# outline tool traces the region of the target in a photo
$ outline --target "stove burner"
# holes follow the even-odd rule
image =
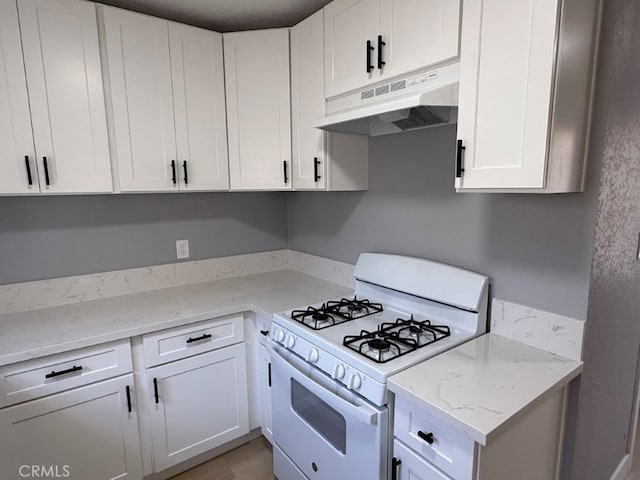
[[[330,313],[324,303],[320,308],[309,307],[305,310],[294,310],[290,313],[292,319],[301,323],[314,330],[318,330],[332,326],[347,320],[339,316],[334,316],[332,311]]]
[[[379,303],[373,303],[366,299],[358,299],[355,297],[352,299],[343,298],[339,301],[329,301],[326,305],[328,311],[336,314],[350,320],[360,318],[377,313],[382,312],[384,307]]]
[[[327,313],[323,312],[316,312],[318,313],[313,313],[312,316],[313,320],[323,322],[327,321],[329,319],[329,315]]]
[[[388,340],[380,339],[376,338],[367,342],[367,346],[373,350],[386,351],[387,351],[391,348],[391,344]]]
[[[431,344],[450,336],[450,327],[442,325],[432,325],[429,320],[417,321],[411,315],[410,319],[397,318],[396,322],[384,323],[379,326],[376,332],[361,331],[360,335],[344,336],[343,345],[378,363],[383,363]]]

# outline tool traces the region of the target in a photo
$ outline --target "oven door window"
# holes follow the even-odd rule
[[[295,380],[291,378],[291,402],[293,410],[309,425],[329,443],[337,450],[343,454],[346,454],[346,423],[344,418],[341,414],[302,385]]]

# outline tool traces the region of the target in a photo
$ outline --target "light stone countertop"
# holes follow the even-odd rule
[[[341,286],[292,270],[274,271],[151,291],[22,312],[0,315],[0,366],[138,335],[230,314],[249,310],[270,318],[273,313],[303,306],[352,293],[352,289]]]
[[[397,395],[401,396],[485,446],[511,419],[531,406],[539,399],[561,388],[581,373],[583,363],[556,355],[495,334],[488,333],[389,378],[388,388]]]

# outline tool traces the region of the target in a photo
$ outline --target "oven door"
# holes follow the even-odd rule
[[[277,345],[272,345],[272,381],[273,435],[275,443],[291,462],[310,480],[334,480],[338,479],[363,480],[373,480],[386,479],[388,436],[388,407],[376,407],[350,391],[292,353]],[[282,480],[288,480],[285,472],[274,471],[275,475]]]

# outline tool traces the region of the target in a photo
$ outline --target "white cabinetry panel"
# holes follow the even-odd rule
[[[19,28],[16,2],[9,0],[0,0],[0,152],[2,152],[0,183],[0,194],[17,194],[40,193],[31,126],[31,121]],[[31,173],[31,185],[29,184],[27,162]]]
[[[138,480],[142,478],[142,469],[136,405],[132,403],[129,413],[127,389],[133,402],[133,374],[101,382],[0,410],[0,428],[3,433],[0,437],[0,476],[5,480],[19,480],[26,477],[20,467],[33,465],[56,468],[61,477],[67,470],[69,480],[106,480],[125,479]]]
[[[289,65],[289,29],[272,29],[224,34],[224,51],[229,147],[230,187],[234,190],[291,190],[291,139]]]
[[[26,73],[32,117],[33,130],[40,173],[40,187],[43,192],[58,193],[111,192],[112,188],[110,160],[107,133],[104,93],[98,39],[96,9],[95,4],[78,0],[19,0],[18,5]]]

